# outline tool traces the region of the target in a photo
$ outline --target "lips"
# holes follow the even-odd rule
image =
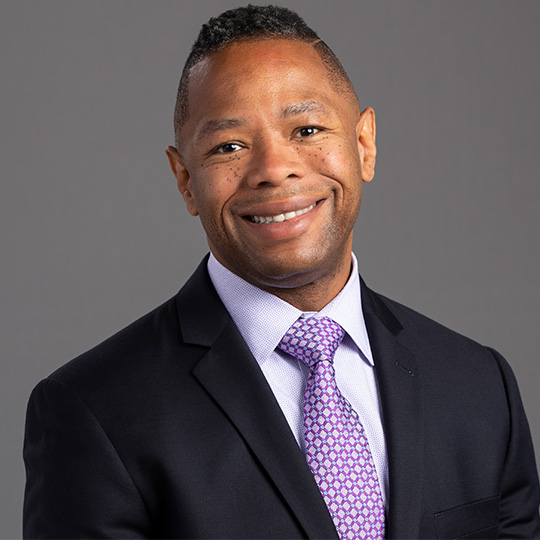
[[[293,218],[304,214],[308,212],[313,209],[317,205],[314,203],[309,206],[295,211],[286,212],[271,216],[249,216],[248,219],[254,223],[263,224],[276,223],[280,223],[289,220]]]

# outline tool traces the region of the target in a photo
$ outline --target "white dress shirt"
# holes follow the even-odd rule
[[[223,266],[211,255],[208,262],[208,269],[213,285],[265,376],[300,447],[304,450],[304,394],[309,370],[303,363],[277,348],[284,334],[303,312],[279,298],[250,284]],[[383,497],[386,505],[388,490],[388,464],[379,397],[373,359],[361,306],[361,291],[356,258],[353,253],[351,274],[343,290],[320,311],[318,315],[330,317],[346,331],[345,337],[335,353],[334,362],[337,386],[356,411],[364,427],[376,468]]]

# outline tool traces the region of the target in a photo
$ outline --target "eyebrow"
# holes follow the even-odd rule
[[[245,125],[245,120],[234,118],[216,118],[209,120],[204,124],[196,137],[197,141],[201,141],[205,137],[220,131],[223,131]],[[290,105],[284,108],[281,113],[282,118],[286,118],[310,112],[326,113],[327,109],[324,105],[314,100],[306,100],[306,101]]]
[[[322,104],[314,100],[308,100],[303,102],[291,105],[282,110],[281,116],[285,118],[310,112],[326,113],[327,111],[326,107]]]
[[[197,139],[199,141],[205,137],[214,133],[241,126],[245,124],[244,120],[233,118],[216,118],[207,121],[203,126],[198,134]]]

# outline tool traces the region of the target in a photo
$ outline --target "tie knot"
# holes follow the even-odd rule
[[[310,368],[317,364],[320,360],[326,360],[332,362],[335,353],[345,334],[345,332],[341,326],[331,319],[327,317],[313,317],[305,319],[299,318],[288,330],[282,339],[278,346],[282,350],[300,360]]]

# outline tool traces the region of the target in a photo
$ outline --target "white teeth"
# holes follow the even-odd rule
[[[303,214],[311,210],[315,207],[315,204],[310,205],[310,206],[300,210],[283,213],[275,216],[251,216],[251,220],[256,223],[277,223],[286,221]]]

